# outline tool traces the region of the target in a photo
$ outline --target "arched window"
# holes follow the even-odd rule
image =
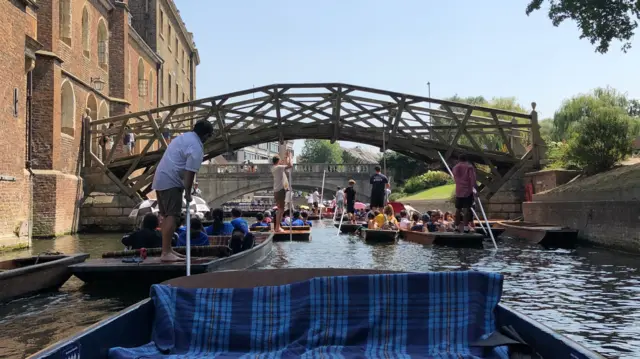
[[[98,44],[98,55],[99,65],[105,69],[107,68],[108,62],[108,32],[105,20],[101,18],[99,21],[98,26],[97,36]]]
[[[147,96],[148,88],[148,84],[146,79],[145,78],[145,74],[144,63],[142,59],[143,58],[139,58],[138,65],[138,96],[141,97],[145,97]]]
[[[153,72],[151,70],[148,75],[149,80],[148,81],[149,85],[148,88],[149,102],[152,103],[153,103],[153,98],[154,90],[153,86],[154,86],[153,76]]]
[[[74,136],[75,126],[75,96],[73,88],[71,84],[68,80],[65,80],[62,85],[61,92],[61,132],[70,136]]]
[[[72,28],[72,21],[71,17],[72,15],[71,0],[59,0],[59,35],[60,39],[68,45],[71,46]]]
[[[109,108],[107,102],[103,100],[100,104],[98,115],[97,119],[100,119],[101,120],[109,117]]]
[[[89,116],[90,116],[92,120],[96,120],[98,115],[98,104],[96,98],[93,93],[89,93],[87,99],[86,104],[86,108],[90,110]]]
[[[83,9],[82,16],[82,36],[83,52],[86,57],[90,57],[90,46],[89,23],[89,13],[87,8],[86,5]]]

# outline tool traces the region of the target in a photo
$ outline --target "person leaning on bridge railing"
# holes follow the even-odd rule
[[[213,135],[213,126],[209,121],[201,120],[195,124],[192,132],[188,132],[175,138],[166,149],[156,169],[152,185],[152,189],[156,191],[160,216],[164,217],[162,224],[162,242],[161,261],[166,262],[183,261],[184,256],[172,250],[171,245],[171,240],[182,211],[182,202],[183,196],[189,204],[192,199],[191,193],[195,175],[199,171],[204,155],[203,144]]]

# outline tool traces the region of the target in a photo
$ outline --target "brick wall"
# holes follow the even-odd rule
[[[534,188],[534,193],[540,193],[554,188],[568,182],[579,174],[579,171],[563,170],[545,170],[543,171],[532,172],[525,174],[525,183],[532,182]]]
[[[125,6],[121,4],[116,4],[115,8],[112,12],[110,18],[110,45],[109,49],[110,69],[110,96],[122,99],[126,98],[126,76],[128,72],[126,66],[129,56],[126,45],[128,41],[128,13]]]
[[[25,170],[26,152],[26,87],[27,79],[25,71],[25,34],[36,35],[28,30],[33,19],[27,12],[23,4],[18,1],[1,1],[0,6],[0,22],[4,30],[0,40],[0,83],[2,87],[0,94],[0,127],[2,131],[0,142],[0,175],[13,177],[16,181],[8,181],[0,180],[0,239],[15,237],[14,231],[23,222],[28,219],[29,193],[29,177]],[[14,88],[18,90],[18,99],[17,116],[14,116],[13,95]]]

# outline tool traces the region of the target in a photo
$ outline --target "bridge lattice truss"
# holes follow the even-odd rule
[[[167,145],[163,133],[170,132],[174,136],[188,131],[197,120],[206,119],[212,122],[216,131],[214,136],[204,144],[206,159],[248,146],[269,142],[299,139],[321,139],[353,141],[391,150],[427,161],[439,161],[438,151],[448,160],[456,155],[465,154],[478,165],[481,194],[489,198],[511,177],[527,168],[538,167],[543,153],[544,143],[540,138],[534,102],[534,111],[527,114],[339,83],[316,84],[279,84],[260,87],[120,116],[85,123],[85,166],[99,167],[130,197],[145,197],[150,192],[154,171]],[[143,144],[142,150],[134,155],[123,155],[121,146],[126,128]],[[115,145],[109,152],[99,146],[99,139],[106,134],[113,137]]]

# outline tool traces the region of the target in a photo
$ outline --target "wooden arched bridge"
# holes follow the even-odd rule
[[[531,114],[520,113],[340,83],[316,83],[312,84],[277,84],[250,89],[135,113],[85,123],[85,166],[99,167],[130,197],[145,197],[150,192],[154,171],[167,145],[166,135],[175,136],[188,131],[197,120],[206,119],[214,123],[215,135],[205,143],[205,160],[247,146],[270,142],[301,139],[321,139],[353,141],[395,151],[427,161],[439,161],[438,150],[447,159],[464,153],[479,166],[479,179],[484,197],[490,197],[513,175],[526,169],[538,167],[544,154],[544,143],[540,138],[535,102]],[[127,131],[134,133],[139,149],[134,155],[127,155],[122,147],[123,139]],[[99,140],[103,136],[112,136],[115,145],[107,152]]]

